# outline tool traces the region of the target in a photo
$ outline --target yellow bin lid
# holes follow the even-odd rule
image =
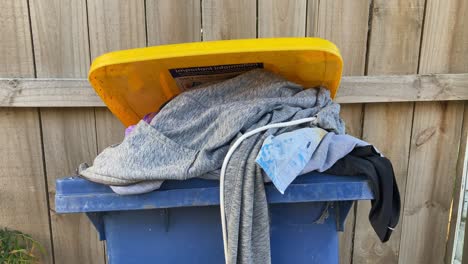
[[[318,38],[271,38],[265,39],[228,40],[223,41],[201,42],[158,46],[111,52],[98,57],[93,61],[89,74],[89,80],[97,93],[112,112],[126,126],[136,124],[142,117],[148,113],[157,111],[163,104],[181,92],[202,83],[227,79],[255,68],[263,68],[281,75],[291,81],[306,87],[315,87],[319,85],[330,89],[332,99],[337,92],[342,72],[342,59],[338,49],[334,44],[326,40]]]

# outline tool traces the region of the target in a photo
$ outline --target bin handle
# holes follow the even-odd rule
[[[220,205],[221,221],[223,240],[224,254],[225,258],[225,262],[228,263],[227,252],[227,235],[225,214],[224,201],[224,181],[226,169],[228,163],[231,157],[234,152],[244,140],[250,137],[255,134],[262,132],[271,128],[279,128],[293,126],[305,123],[311,122],[315,127],[317,124],[317,116],[290,121],[271,124],[260,127],[246,133],[237,139],[228,151],[223,161],[223,162],[220,174]]]

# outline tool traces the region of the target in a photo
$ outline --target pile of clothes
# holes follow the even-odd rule
[[[269,219],[264,183],[271,181],[282,194],[286,191],[289,184],[298,176],[313,171],[337,175],[363,175],[368,177],[375,197],[369,215],[370,222],[382,242],[388,241],[393,229],[397,224],[400,212],[400,198],[391,162],[369,143],[345,134],[345,126],[339,115],[340,106],[331,100],[329,92],[326,88],[306,89],[268,71],[256,69],[225,81],[200,86],[179,95],[166,104],[157,114],[151,113],[134,126],[127,129],[125,138],[122,143],[109,147],[97,156],[92,166],[80,165],[79,174],[92,181],[109,185],[117,193],[124,195],[148,192],[158,189],[164,180],[184,180],[196,177],[211,179],[220,179],[222,218],[226,263],[271,263]]]

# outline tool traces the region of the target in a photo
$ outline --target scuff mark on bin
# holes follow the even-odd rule
[[[327,202],[327,203],[319,218],[313,222],[315,223],[313,224],[324,224],[327,219],[328,219],[329,215],[329,208],[332,203],[331,202]]]

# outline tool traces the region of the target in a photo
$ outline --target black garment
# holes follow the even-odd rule
[[[390,237],[392,231],[398,223],[400,212],[400,197],[398,187],[396,182],[392,165],[388,159],[379,155],[372,146],[367,146],[363,147],[357,147],[345,157],[339,160],[328,170],[325,173],[336,175],[359,176],[367,176],[370,182],[374,195],[374,200],[371,201],[371,209],[369,213],[369,219],[373,228],[382,242],[386,242]]]

